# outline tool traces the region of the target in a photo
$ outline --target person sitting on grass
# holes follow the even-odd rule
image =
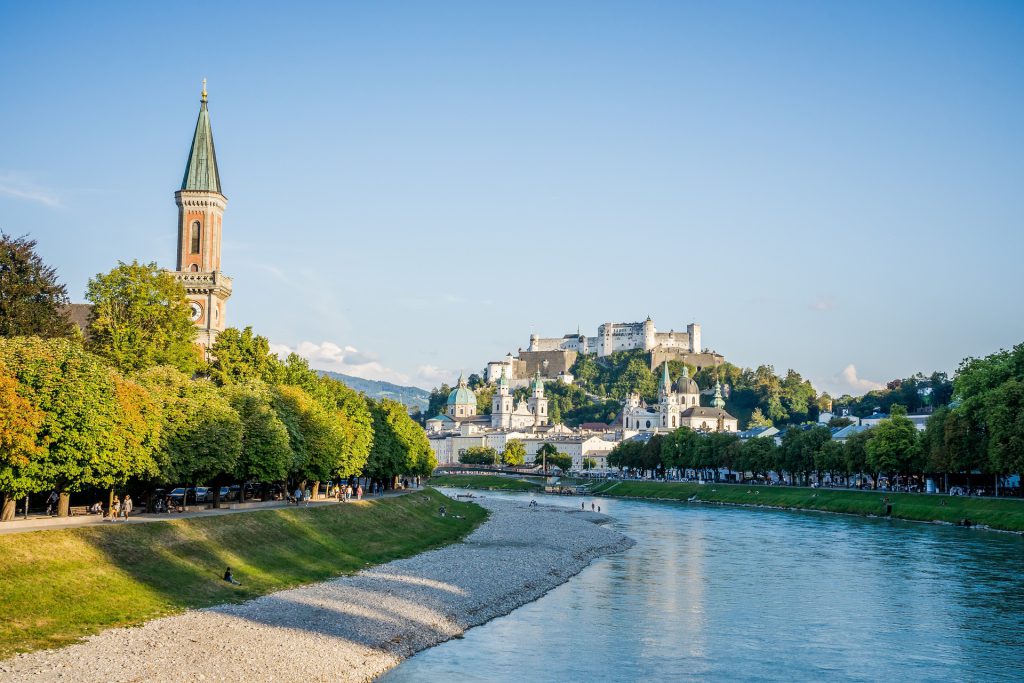
[[[232,572],[230,567],[227,567],[223,577],[223,580],[232,584],[233,585],[242,585],[238,581],[234,579]]]

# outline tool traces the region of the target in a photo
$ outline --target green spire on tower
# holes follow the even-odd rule
[[[722,394],[722,387],[720,382],[716,379],[714,396],[711,402],[712,407],[723,409],[725,408],[725,400]]]
[[[206,81],[204,78],[201,96],[201,105],[193,140],[182,184],[181,190],[188,190],[214,192],[222,194],[212,132],[207,105]]]

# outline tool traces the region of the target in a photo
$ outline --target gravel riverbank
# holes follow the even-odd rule
[[[149,681],[368,681],[416,652],[460,635],[464,630],[510,612],[569,579],[598,556],[623,550],[634,544],[629,538],[597,524],[608,518],[600,514],[486,499],[477,501],[492,511],[488,520],[462,542],[334,580],[272,594],[238,605],[227,605],[155,620],[140,627],[109,630],[69,648],[25,654],[0,663],[0,681],[75,681],[84,680]]]

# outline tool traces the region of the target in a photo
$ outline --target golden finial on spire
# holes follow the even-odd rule
[[[204,78],[202,79],[203,87],[201,95],[201,101],[205,103],[206,101],[207,103],[207,93],[206,86],[207,80]]]

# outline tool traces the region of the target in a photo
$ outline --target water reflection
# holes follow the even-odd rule
[[[1024,538],[955,528],[820,514],[602,499],[597,502],[615,518],[614,526],[637,540],[637,545],[623,554],[600,559],[575,578],[534,603],[467,633],[465,637],[417,655],[381,679],[390,683],[406,681],[520,681],[741,680],[792,681],[905,679],[909,680],[1019,680],[1019,663],[1024,655]],[[542,503],[578,506],[579,499],[541,498]]]

